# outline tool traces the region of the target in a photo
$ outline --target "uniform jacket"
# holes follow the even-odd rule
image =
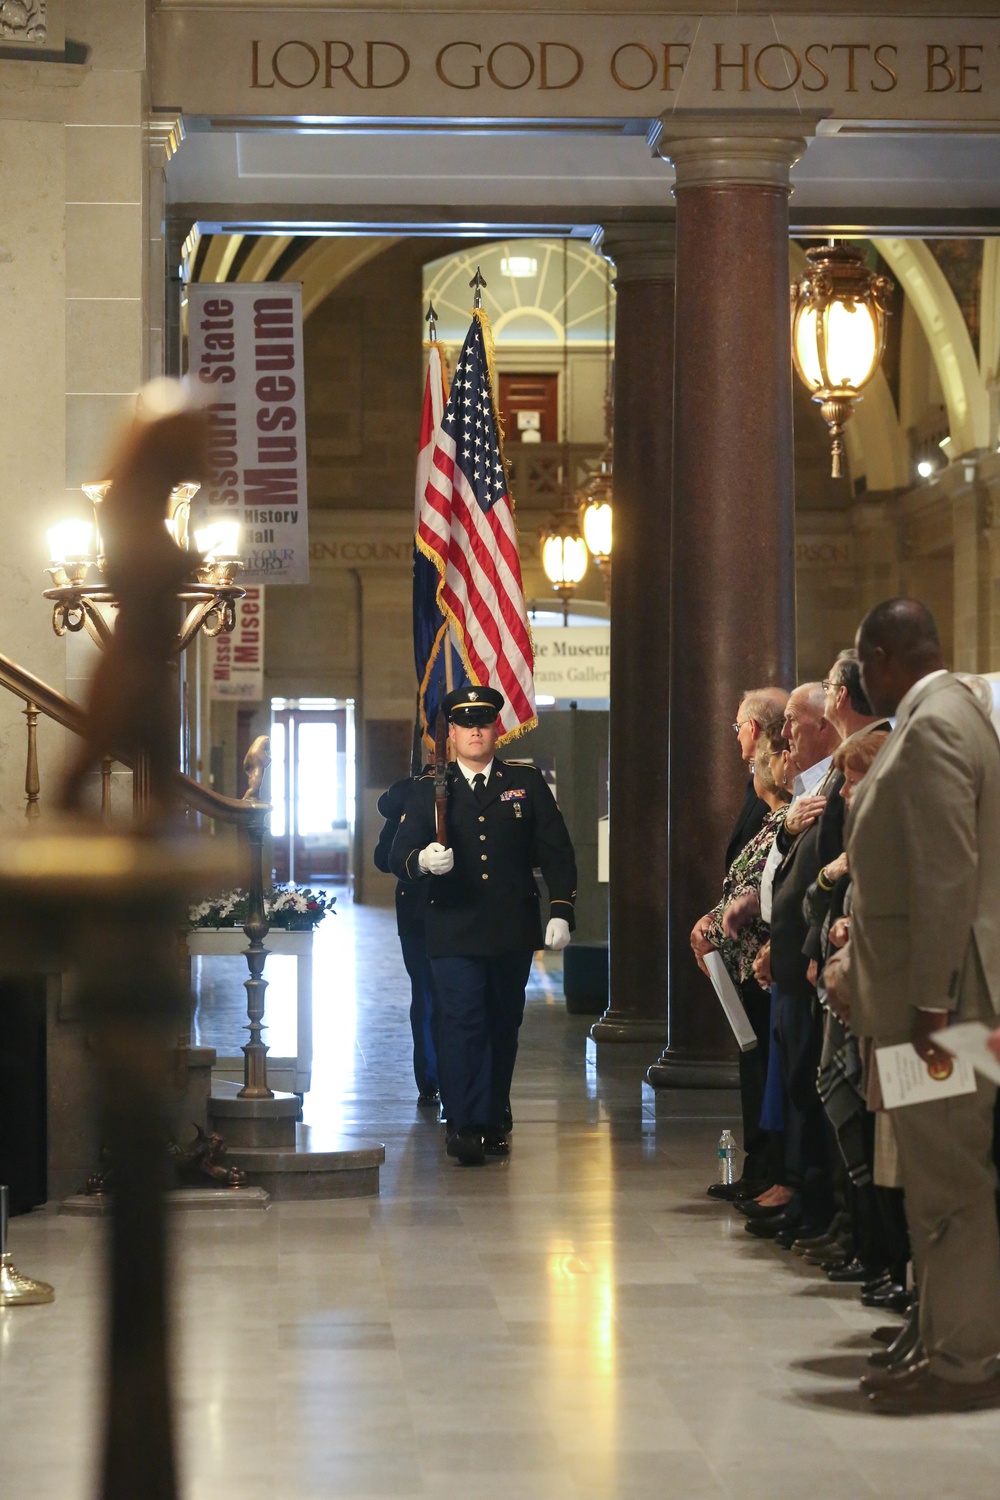
[[[405,813],[391,846],[390,865],[397,878],[418,882],[425,897],[425,923],[428,956],[492,956],[509,952],[538,950],[543,942],[539,892],[532,869],[540,867],[549,891],[552,916],[566,918],[572,929],[577,876],[574,855],[565,822],[541,773],[532,765],[494,759],[483,807],[456,764],[448,766],[448,838],[455,855],[455,869],[446,876],[426,876],[419,871],[418,853],[436,838],[433,776],[422,776],[413,783]]]
[[[974,697],[954,676],[947,672],[925,683],[900,715],[895,730],[857,790],[847,825],[847,849],[854,884],[851,940],[852,1031],[888,1044],[910,1039],[913,1009],[947,1010],[993,1022],[1000,1009],[1000,744],[989,719]]]
[[[373,856],[376,867],[384,873],[391,873],[390,860],[391,847],[402,818],[414,779],[408,776],[396,782],[381,795],[377,805],[379,813],[385,820]],[[402,937],[423,934],[423,888],[418,882],[397,880],[395,900],[398,933]]]

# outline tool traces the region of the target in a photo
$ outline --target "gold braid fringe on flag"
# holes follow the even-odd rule
[[[416,536],[416,546],[435,565],[439,573],[439,582],[436,597],[438,606],[446,622],[438,634],[421,689],[421,722],[425,741],[430,745],[433,739],[426,721],[423,694],[429,682],[430,671],[443,642],[449,624],[454,628],[456,644],[470,682],[476,686],[483,686],[472,666],[461,624],[442,598],[445,575],[438,556],[421,540],[418,532]],[[496,430],[500,460],[503,465],[507,495],[513,517],[515,512],[514,498],[511,492],[507,462],[504,450],[504,430],[501,416],[496,404],[495,349],[491,326],[486,310],[480,307],[473,310],[473,318],[479,322],[483,336],[490,390],[492,412]],[[498,748],[525,735],[538,725],[537,714],[522,724],[498,737],[497,744]],[[534,646],[530,628],[530,622],[526,622],[533,658]]]

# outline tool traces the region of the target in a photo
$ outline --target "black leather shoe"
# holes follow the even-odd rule
[[[790,1250],[799,1235],[809,1229],[815,1229],[815,1226],[803,1225],[801,1220],[797,1219],[792,1223],[782,1229],[774,1236],[775,1242],[785,1249]]]
[[[868,1356],[868,1365],[874,1369],[894,1369],[904,1360],[912,1356],[915,1350],[922,1347],[919,1331],[919,1306],[915,1301],[905,1323],[899,1327],[893,1340],[885,1348],[874,1351]]]
[[[485,1161],[483,1132],[473,1127],[465,1127],[448,1135],[447,1154],[456,1159],[463,1165],[482,1165]]]
[[[893,1344],[907,1325],[894,1324],[892,1325],[880,1325],[872,1330],[870,1336],[872,1340],[887,1347]]]
[[[753,1199],[767,1189],[768,1184],[748,1182],[741,1178],[732,1184],[712,1183],[707,1189],[707,1195],[721,1201],[734,1202],[741,1199]]]
[[[417,1102],[418,1107],[432,1107],[440,1105],[440,1092],[436,1089],[430,1089],[419,1092]]]
[[[509,1100],[505,1110],[503,1127],[504,1133],[509,1133],[513,1128],[513,1118]]]
[[[861,1300],[863,1305],[883,1310],[889,1310],[897,1312],[908,1312],[912,1299],[912,1293],[900,1286],[891,1282],[885,1287],[869,1293],[862,1292]]]
[[[801,1223],[800,1216],[796,1213],[789,1215],[783,1213],[773,1217],[749,1219],[745,1225],[745,1231],[758,1238],[767,1239],[773,1239],[784,1230],[792,1230],[797,1234]]]
[[[757,1203],[755,1199],[740,1202],[736,1205],[748,1220],[764,1219],[784,1216],[790,1207],[794,1209],[797,1205],[797,1201],[794,1197],[784,1204],[772,1206],[765,1206]]]
[[[832,1283],[840,1284],[845,1283],[868,1283],[877,1273],[870,1267],[866,1266],[856,1258],[849,1261],[842,1266],[832,1266],[826,1272],[827,1279]]]
[[[802,1256],[808,1252],[827,1252],[839,1253],[839,1242],[836,1237],[827,1232],[819,1235],[806,1237],[801,1235],[792,1246],[793,1252]]]
[[[862,1284],[861,1290],[863,1295],[871,1295],[886,1290],[894,1284],[891,1275],[887,1272],[883,1272]]]
[[[485,1155],[491,1157],[504,1157],[510,1155],[510,1144],[505,1131],[495,1128],[491,1128],[484,1131],[483,1138]]]

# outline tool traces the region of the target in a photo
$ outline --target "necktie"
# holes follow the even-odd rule
[[[486,797],[486,783],[484,773],[477,773],[473,779],[473,790],[477,803],[481,806],[485,803]]]

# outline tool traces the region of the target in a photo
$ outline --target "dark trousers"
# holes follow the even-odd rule
[[[817,1223],[828,1220],[834,1212],[826,1119],[817,1088],[817,1075],[822,1045],[822,1022],[818,1003],[814,997],[787,994],[778,987],[775,992],[774,1040],[779,1052],[785,1089],[785,1181],[802,1195],[805,1216]]]
[[[490,957],[450,957],[430,959],[438,1004],[438,1061],[442,1094],[449,1121],[455,1130],[471,1127],[503,1128],[517,1051],[518,1033],[524,1010],[526,985],[533,953],[516,952]]]
[[[769,1135],[760,1125],[770,1043],[770,995],[752,977],[738,986],[741,999],[757,1039],[757,1047],[739,1053],[739,1073],[744,1152],[747,1156],[743,1166],[743,1176],[748,1182],[764,1181],[769,1175]]]
[[[439,1075],[436,1040],[437,1023],[434,982],[430,961],[427,956],[424,933],[420,931],[413,934],[400,935],[400,943],[404,962],[411,984],[410,1022],[413,1040],[413,1062],[415,1079],[419,1093],[434,1093],[439,1087]]]

